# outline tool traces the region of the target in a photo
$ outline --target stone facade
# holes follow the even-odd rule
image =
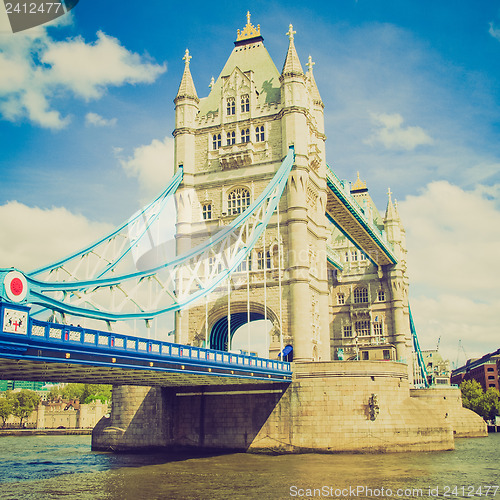
[[[230,290],[230,309],[248,301],[242,284],[249,277],[252,313],[259,312],[274,323],[267,343],[271,357],[277,357],[280,348],[279,333],[283,335],[283,345],[292,345],[295,360],[312,360],[347,359],[357,356],[360,346],[390,343],[396,348],[397,358],[408,362],[411,372],[411,345],[408,315],[408,286],[404,232],[397,210],[390,197],[384,217],[380,215],[360,177],[352,187],[352,195],[374,226],[383,232],[394,248],[399,263],[392,266],[376,266],[342,233],[326,220],[325,213],[327,190],[323,104],[314,77],[312,59],[307,62],[308,71],[304,72],[294,44],[294,31],[290,25],[289,46],[281,73],[277,69],[264,46],[260,31],[248,22],[218,78],[212,82],[209,96],[199,99],[190,71],[190,55],[186,52],[185,69],[176,98],[175,164],[184,168],[184,180],[177,193],[178,222],[177,247],[179,253],[186,251],[227,225],[264,190],[279,167],[290,146],[295,149],[295,162],[286,191],[280,202],[280,232],[276,215],[270,220],[265,238],[258,242],[241,272],[233,275]],[[221,348],[210,335],[214,325],[229,312],[220,305],[228,301],[228,291],[225,285],[208,298],[208,304],[178,314],[176,329],[178,342],[199,345],[207,339],[212,347]],[[336,253],[344,269],[327,268],[327,246]],[[281,279],[281,311],[279,304],[278,275]]]
[[[108,405],[97,400],[89,404],[78,404],[78,408],[74,409],[73,408],[65,409],[66,403],[59,407],[49,406],[45,404],[40,404],[25,421],[27,427],[41,429],[55,429],[59,427],[63,427],[67,429],[89,429],[94,427],[108,411]],[[16,427],[19,423],[19,419],[12,416],[5,423],[10,427]]]
[[[328,314],[328,280],[326,258],[326,242],[328,235],[324,213],[326,186],[325,138],[323,120],[323,105],[314,79],[311,61],[305,74],[295,49],[292,29],[289,34],[290,44],[281,75],[271,59],[257,30],[253,32],[248,22],[246,33],[254,33],[238,40],[218,79],[212,84],[210,94],[199,100],[190,71],[190,55],[185,56],[186,66],[176,99],[175,164],[183,166],[184,178],[177,192],[177,248],[179,253],[187,250],[232,221],[241,212],[265,189],[280,166],[290,146],[294,147],[295,161],[287,190],[280,202],[280,229],[276,215],[270,220],[264,237],[254,247],[247,263],[241,271],[243,279],[250,275],[251,312],[263,311],[275,326],[268,341],[272,356],[278,356],[280,344],[277,340],[279,333],[283,333],[283,343],[293,345],[295,360],[331,359]],[[178,342],[199,344],[205,338],[206,318],[205,305],[179,313],[176,328]],[[208,331],[220,319],[228,315],[228,311],[218,306],[218,302],[227,301],[227,287],[221,287],[208,300]],[[237,287],[239,278],[237,273],[232,277],[230,306],[247,301],[246,294]],[[279,305],[278,276],[282,280],[281,312]],[[307,314],[303,309],[303,304],[312,304]],[[210,338],[211,347],[220,347]],[[316,325],[312,334],[308,334],[312,324]],[[268,298],[264,300],[264,281]]]

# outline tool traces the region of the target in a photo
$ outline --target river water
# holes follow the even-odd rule
[[[90,436],[48,436],[0,437],[0,499],[34,499],[38,500],[60,498],[91,499],[200,499],[212,500],[315,498],[395,498],[399,499],[430,498],[465,498],[500,499],[500,434],[493,434],[486,438],[458,439],[455,451],[437,452],[371,454],[335,454],[278,455],[232,454],[194,457],[180,454],[158,454],[144,455],[99,453],[90,451]]]

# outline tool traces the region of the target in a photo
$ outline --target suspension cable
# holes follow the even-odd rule
[[[263,234],[263,240],[265,260],[264,271],[264,314],[265,328],[264,326],[265,334],[265,338],[266,358],[269,357],[269,343],[267,327],[267,262],[266,241],[266,237],[267,227]]]
[[[208,295],[206,295],[205,298],[205,348],[208,348]]]
[[[231,347],[230,343],[231,343],[231,319],[230,298],[230,276],[228,276],[227,280],[227,284],[228,304],[228,328],[227,337],[228,335],[227,344],[227,351],[229,352]]]
[[[278,280],[279,302],[279,316],[280,328],[279,332],[280,346],[280,355],[283,359],[283,352],[284,348],[283,343],[283,334],[282,311],[282,282],[281,278],[282,256],[282,250],[280,230],[280,213],[279,206],[281,200],[278,200],[277,207],[277,224],[278,246]]]
[[[250,277],[249,266],[251,258],[251,252],[247,258],[246,268],[247,294],[247,347],[248,355],[250,355],[250,299]],[[248,238],[248,225],[247,227],[247,240]]]

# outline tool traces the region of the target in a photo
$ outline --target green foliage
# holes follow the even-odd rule
[[[98,399],[102,401],[103,403],[111,401],[111,385],[87,384],[75,383],[71,383],[60,389],[53,387],[49,394],[49,399],[54,400],[61,398],[65,400],[72,400],[77,399],[82,403],[87,404]]]
[[[462,398],[463,406],[477,413],[486,420],[491,420],[500,414],[500,395],[499,391],[493,388],[489,388],[485,393],[480,383],[475,380],[463,381],[460,386],[462,393]]]
[[[4,397],[0,397],[0,417],[2,420],[2,427],[4,427],[7,419],[12,413],[12,402],[11,397],[6,396]]]
[[[36,408],[40,401],[40,397],[33,391],[24,389],[19,392],[16,392],[11,395],[10,398],[12,402],[12,414],[16,417],[20,419],[20,427],[22,427],[23,420],[28,417],[35,408]]]

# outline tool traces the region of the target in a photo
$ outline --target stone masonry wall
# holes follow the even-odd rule
[[[462,398],[460,389],[457,387],[435,387],[428,389],[412,389],[410,392],[413,398],[424,401],[429,405],[438,410],[451,423],[456,437],[480,437],[487,436],[487,426],[484,420],[474,412],[462,406]]]
[[[230,387],[155,388],[122,386],[114,388],[111,419],[102,419],[93,432],[93,448],[119,451],[159,447],[186,447],[200,449],[222,449],[259,452],[354,452],[442,450],[454,448],[453,425],[459,425],[457,435],[477,435],[477,421],[473,418],[464,423],[448,416],[459,412],[456,400],[448,399],[429,403],[423,393],[416,397],[410,397],[406,364],[387,361],[294,363],[294,380],[288,387],[274,384]],[[378,410],[370,414],[370,401],[374,394]]]

